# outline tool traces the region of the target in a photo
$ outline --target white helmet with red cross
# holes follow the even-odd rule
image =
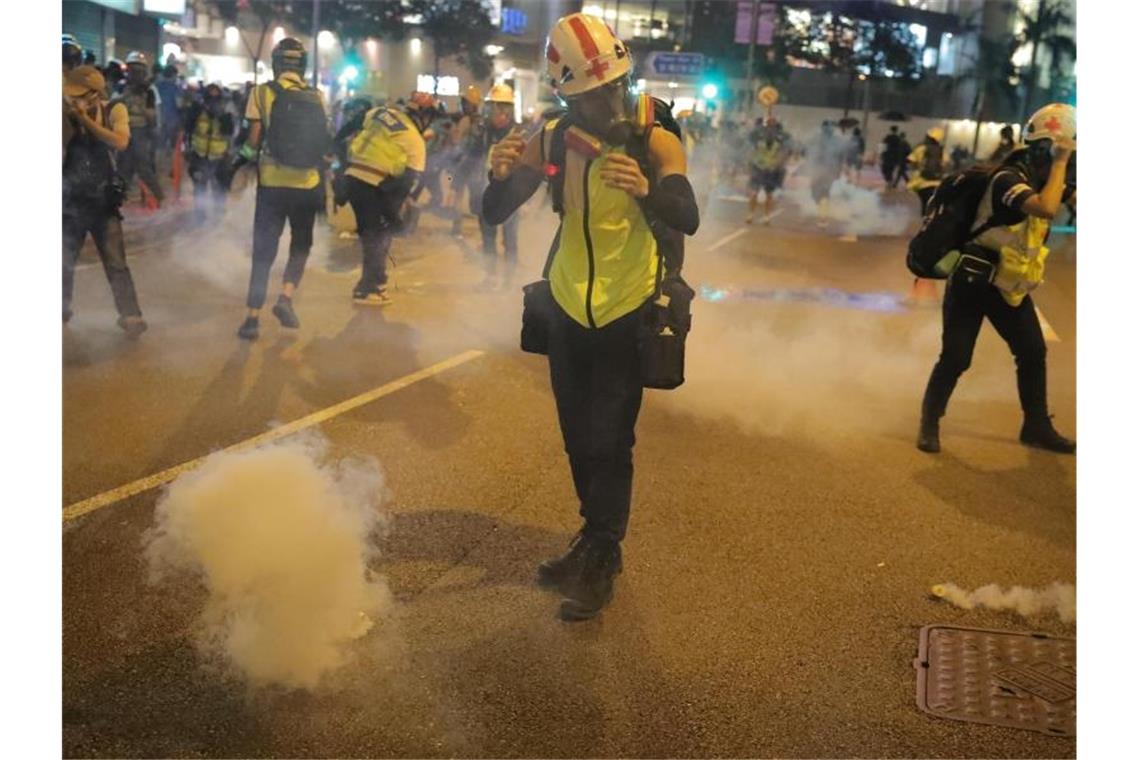
[[[597,88],[629,74],[632,68],[629,47],[621,41],[600,17],[575,12],[558,20],[549,34],[546,45],[547,73],[552,84],[563,97],[572,97]]]
[[[1024,132],[1024,139],[1027,143],[1045,139],[1051,139],[1054,145],[1071,150],[1076,150],[1076,114],[1074,106],[1065,104],[1055,103],[1044,106],[1032,115],[1026,125]]]

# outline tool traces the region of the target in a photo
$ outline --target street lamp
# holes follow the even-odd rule
[[[278,25],[274,30],[272,39],[275,44],[279,43],[286,35],[284,28]]]
[[[412,56],[417,57],[420,55],[421,51],[422,43],[419,37],[413,37],[410,42],[410,51]]]
[[[702,88],[702,95],[704,99],[709,100],[716,99],[718,92],[718,86],[714,83],[707,83]]]
[[[328,30],[323,30],[319,32],[317,40],[319,48],[329,48],[335,45],[336,39],[334,34]]]
[[[236,45],[240,40],[240,30],[235,26],[228,26],[225,30],[225,40],[228,45]]]

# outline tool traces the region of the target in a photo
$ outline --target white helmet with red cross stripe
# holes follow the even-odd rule
[[[558,20],[549,34],[546,45],[547,73],[552,84],[563,97],[572,97],[597,88],[629,74],[632,68],[629,49],[613,32],[600,17],[575,12]]]
[[[1046,139],[1051,139],[1054,145],[1071,150],[1076,150],[1076,114],[1074,106],[1065,104],[1055,103],[1044,106],[1032,115],[1026,125],[1024,132],[1024,139],[1026,143]]]

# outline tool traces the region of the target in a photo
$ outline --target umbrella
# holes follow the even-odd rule
[[[845,117],[840,119],[837,123],[840,128],[844,129],[856,126],[860,124],[860,121],[858,119],[851,117]]]
[[[879,119],[886,121],[904,122],[909,120],[908,116],[899,111],[886,111],[879,114]]]

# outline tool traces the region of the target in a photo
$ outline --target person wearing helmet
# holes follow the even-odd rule
[[[907,184],[908,189],[914,191],[920,200],[920,212],[924,214],[929,200],[941,182],[949,162],[944,149],[945,131],[939,126],[927,130],[923,143],[917,147],[909,154],[907,161],[914,170],[914,174]]]
[[[621,570],[621,545],[629,519],[633,469],[634,430],[642,399],[640,335],[660,277],[670,278],[664,256],[672,235],[694,234],[699,223],[698,207],[686,175],[686,156],[679,138],[654,123],[655,111],[632,88],[630,51],[599,18],[576,12],[557,21],[546,42],[547,75],[568,109],[564,117],[550,120],[528,141],[517,127],[491,149],[491,179],[483,196],[482,213],[489,224],[501,224],[535,192],[545,176],[564,179],[556,196],[562,222],[549,255],[543,283],[548,284],[545,325],[552,387],[583,524],[565,555],[539,565],[539,583],[562,592],[560,614],[565,621],[592,618],[609,602],[616,574]],[[629,155],[630,149],[646,154],[646,166]]]
[[[71,320],[75,265],[87,235],[92,236],[110,286],[119,316],[118,324],[132,339],[137,337],[148,328],[143,319],[133,281],[127,262],[119,207],[122,201],[122,185],[115,168],[115,151],[122,151],[130,141],[129,115],[124,104],[107,101],[105,80],[96,67],[80,66],[69,72],[62,92],[68,107],[67,117],[72,121],[72,137],[66,147],[63,167],[62,230],[62,283],[63,323]]]
[[[228,180],[228,167],[231,161],[231,146],[235,131],[235,120],[227,105],[227,99],[220,84],[212,83],[205,87],[201,100],[189,109],[183,128],[187,150],[187,163],[190,177],[194,186],[195,218],[201,224],[224,209]]]
[[[1075,443],[1055,431],[1047,407],[1046,382],[1046,346],[1031,292],[1043,279],[1050,223],[1063,203],[1076,204],[1076,187],[1066,183],[1067,168],[1076,148],[1076,109],[1065,104],[1051,104],[1033,114],[1023,132],[1025,143],[1010,154],[988,181],[972,229],[983,230],[964,246],[962,253],[971,257],[969,269],[960,263],[947,284],[943,306],[942,350],[930,376],[923,399],[918,448],[931,454],[940,451],[939,424],[959,377],[970,366],[975,343],[984,319],[988,319],[1010,348],[1016,362],[1017,386],[1024,419],[1019,438],[1023,444],[1061,453],[1075,453]]]
[[[293,298],[302,278],[313,240],[315,217],[322,203],[321,191],[323,159],[329,145],[327,114],[323,97],[318,89],[308,87],[303,79],[307,62],[307,52],[299,40],[287,36],[277,43],[271,54],[274,81],[257,85],[250,93],[246,104],[245,117],[250,126],[248,136],[230,167],[234,171],[249,162],[256,162],[258,180],[254,218],[252,265],[246,303],[247,313],[237,333],[242,340],[257,340],[260,332],[260,312],[266,302],[270,273],[287,220],[290,227],[290,244],[280,294],[271,311],[283,328],[299,329],[300,322],[293,305]]]
[[[336,201],[351,203],[356,221],[362,252],[362,274],[352,291],[353,304],[363,306],[384,306],[392,303],[388,290],[387,259],[393,236],[411,221],[412,213],[409,198],[418,199],[423,187],[422,178],[426,163],[426,147],[424,135],[437,113],[436,99],[428,93],[415,92],[404,108],[381,106],[360,114],[343,126],[337,137],[345,148],[344,192]]]
[[[129,190],[136,174],[160,207],[165,197],[157,175],[155,152],[158,135],[158,93],[151,83],[149,63],[145,54],[133,50],[126,58],[126,85],[120,98],[127,108],[130,120],[131,140],[126,151],[121,156],[120,169]]]
[[[479,180],[477,207],[481,207],[483,194],[487,182],[486,173],[490,168],[490,153],[492,146],[506,137],[518,124],[515,119],[514,89],[508,84],[497,84],[491,88],[486,101],[484,145],[485,165],[482,171],[475,173]],[[504,267],[501,284],[504,288],[510,285],[517,267],[519,214],[515,211],[500,225],[491,225],[479,214],[479,222],[486,275],[483,287],[494,288],[497,284],[498,253],[496,240],[497,228],[501,225],[504,250]]]
[[[461,235],[463,214],[460,210],[461,198],[466,192],[469,212],[478,216],[480,192],[483,183],[484,163],[486,156],[486,123],[483,111],[483,91],[475,85],[469,85],[460,101],[461,115],[450,135],[454,155],[451,171],[451,191],[448,205],[454,214],[452,235]]]
[[[749,211],[745,222],[752,224],[758,203],[759,192],[762,188],[765,195],[763,224],[769,224],[772,214],[775,191],[782,187],[790,154],[780,124],[773,118],[769,118],[765,124],[752,132],[750,136],[753,148],[750,162],[751,174],[749,185]]]

